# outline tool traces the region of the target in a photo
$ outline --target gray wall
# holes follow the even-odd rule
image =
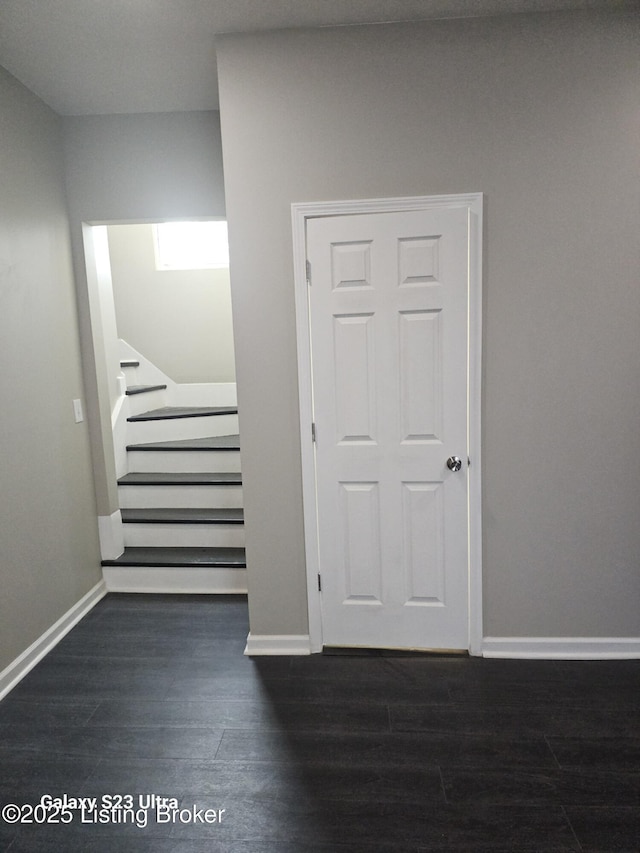
[[[175,382],[235,382],[229,269],[157,270],[156,265],[152,224],[139,225],[114,225],[108,227],[110,257],[118,335],[150,360]]]
[[[199,112],[65,117],[63,121],[69,199],[74,219],[85,221],[118,222],[224,216],[225,209],[221,151],[219,112]]]
[[[215,112],[185,112],[179,113],[64,117],[63,124],[66,181],[80,322],[82,355],[86,379],[88,414],[91,420],[92,451],[99,516],[108,516],[118,508],[113,454],[110,450],[111,432],[108,380],[101,365],[96,363],[92,340],[90,302],[97,300],[96,281],[87,279],[82,229],[84,223],[156,222],[165,219],[225,217],[219,113]]]
[[[217,42],[227,206],[230,232],[238,388],[241,413],[252,631],[260,634],[305,632],[306,618],[290,202],[481,191],[486,194],[483,425],[485,634],[497,636],[640,636],[640,395],[638,389],[640,299],[637,185],[640,129],[639,17],[625,13],[599,14],[587,12],[226,36]]]
[[[0,396],[3,402],[0,417],[0,588],[0,671],[19,655],[101,580],[97,527],[87,423],[74,423],[72,399],[84,398],[68,222],[64,197],[62,151],[59,121],[53,112],[8,74],[0,68],[0,200]]]

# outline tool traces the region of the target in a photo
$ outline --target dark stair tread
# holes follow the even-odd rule
[[[243,509],[238,508],[122,508],[121,513],[123,523],[151,523],[194,524],[243,524]]]
[[[130,396],[135,395],[141,394],[158,390],[165,390],[168,386],[165,384],[158,384],[154,385],[135,385],[127,387],[126,391],[126,395]]]
[[[237,414],[238,410],[236,406],[208,407],[170,407],[168,406],[128,417],[127,421],[131,422],[174,419],[213,416],[231,414]]]
[[[155,442],[129,445],[126,447],[127,451],[219,451],[228,450],[239,451],[240,447],[239,434],[212,437]]]
[[[123,368],[137,367],[141,364],[139,361],[131,359],[125,359],[120,361],[120,367]]]
[[[115,559],[102,561],[102,566],[126,566],[181,567],[215,567],[244,568],[246,564],[244,548],[234,547],[127,547],[122,555]]]
[[[242,477],[240,473],[225,472],[221,473],[199,472],[194,473],[178,472],[131,472],[118,479],[118,484],[123,486],[132,485],[242,485]]]

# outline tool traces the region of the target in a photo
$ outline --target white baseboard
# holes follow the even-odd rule
[[[269,655],[309,655],[311,652],[309,635],[257,635],[249,633],[247,638],[247,642],[244,654],[248,656]]]
[[[105,582],[101,581],[81,599],[17,658],[0,673],[0,700],[12,690],[45,655],[95,606],[107,593]]]
[[[98,516],[98,527],[101,556],[102,560],[110,560],[117,559],[124,551],[124,535],[120,508],[109,516]]]
[[[604,638],[578,637],[568,638],[526,637],[484,637],[482,644],[482,656],[492,658],[549,659],[576,660],[607,660],[640,658],[640,638]]]
[[[213,594],[247,594],[246,569],[200,567],[188,568],[114,566],[103,566],[103,575],[107,590],[111,592],[132,593]]]

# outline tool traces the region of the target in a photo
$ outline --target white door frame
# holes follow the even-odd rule
[[[469,492],[468,496],[469,540],[468,567],[469,589],[469,652],[473,655],[482,655],[482,542],[481,511],[481,365],[482,343],[482,229],[483,193],[359,200],[292,204],[293,250],[295,290],[303,500],[310,652],[320,652],[323,644],[322,631],[321,598],[318,591],[319,557],[315,468],[312,435],[312,385],[311,342],[307,274],[306,227],[308,218],[407,211],[464,208],[468,211],[469,234],[468,280],[469,288],[468,321],[468,418]]]

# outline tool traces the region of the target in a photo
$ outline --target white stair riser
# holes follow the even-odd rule
[[[129,411],[130,415],[135,415],[163,407],[167,405],[166,398],[166,390],[156,390],[139,394],[127,395],[129,403]],[[135,384],[130,381],[130,385]]]
[[[224,508],[242,508],[242,486],[236,486],[141,486],[134,485],[118,487],[120,506],[124,508],[184,508],[188,507],[201,508],[219,507]]]
[[[170,387],[169,394],[170,405],[179,406],[237,406],[236,383],[209,383],[205,384],[193,383],[177,383]]]
[[[207,594],[234,593],[247,593],[246,569],[212,568],[199,567],[189,568],[184,567],[175,569],[163,567],[103,567],[103,576],[108,590],[112,592]]]
[[[163,524],[127,523],[123,525],[125,546],[134,547],[244,547],[244,529],[242,524],[219,524]]]
[[[194,438],[204,438],[210,436],[218,436],[238,433],[238,414],[201,417],[173,418],[164,420],[129,422],[127,426],[127,443],[131,444]]]
[[[125,367],[120,369],[125,378],[126,384],[128,386],[144,384],[152,384],[150,383],[144,383],[139,375],[139,367]]]
[[[138,472],[183,472],[187,473],[202,472],[218,473],[223,472],[241,472],[240,452],[236,451],[141,451],[127,451],[128,470]]]

